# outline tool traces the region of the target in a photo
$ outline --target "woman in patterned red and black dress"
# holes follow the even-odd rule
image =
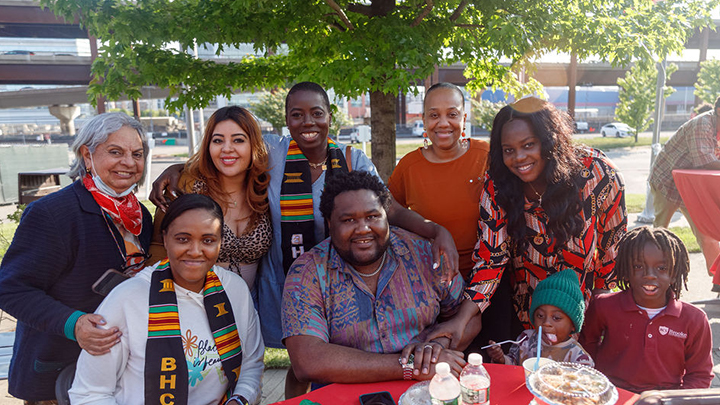
[[[612,289],[615,283],[614,264],[618,240],[625,233],[627,224],[623,179],[615,166],[601,151],[573,143],[571,118],[551,104],[536,98],[525,98],[503,108],[495,117],[490,140],[490,164],[480,202],[479,240],[474,253],[475,264],[460,316],[438,329],[438,334],[453,335],[453,341],[458,341],[456,335],[466,320],[479,311],[485,311],[505,274],[511,290],[510,294],[515,316],[505,320],[519,327],[518,321],[526,328],[531,327],[530,298],[536,285],[551,274],[570,268],[577,271],[586,302],[594,292]],[[496,322],[482,329],[504,327]],[[517,336],[516,329],[507,332],[512,337]]]

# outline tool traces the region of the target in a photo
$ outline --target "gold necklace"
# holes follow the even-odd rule
[[[308,164],[311,165],[309,166],[315,169],[320,168],[324,171],[326,170],[326,165],[324,161],[319,163],[315,163],[311,162],[308,159]]]
[[[544,194],[544,191],[542,194],[538,193],[532,184],[533,183],[528,183],[538,198],[538,205],[542,206],[542,198]]]
[[[230,201],[228,203],[228,207],[237,208],[238,202],[234,199],[231,196],[231,195],[240,193],[240,191],[239,190],[235,190],[237,191],[229,192],[226,194],[228,197]]]
[[[376,271],[372,273],[368,274],[366,274],[359,272],[350,265],[349,265],[355,273],[362,277],[367,278],[373,277],[374,276],[378,274],[384,265],[386,257],[386,253],[385,251],[382,257],[382,260]]]

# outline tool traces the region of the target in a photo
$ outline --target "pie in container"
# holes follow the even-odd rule
[[[542,366],[527,378],[527,387],[535,397],[535,402],[539,404],[558,405],[614,405],[618,399],[618,391],[607,378],[600,372],[590,367],[576,363],[556,362]]]

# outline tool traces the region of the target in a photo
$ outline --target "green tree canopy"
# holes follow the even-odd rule
[[[353,121],[348,112],[340,108],[335,104],[331,104],[332,115],[332,119],[331,126],[329,131],[332,136],[338,137],[341,129],[345,127],[353,126]]]
[[[549,51],[575,52],[581,60],[596,53],[617,66],[638,59],[662,58],[670,52],[681,50],[689,32],[710,22],[709,12],[718,5],[718,0],[405,0],[350,1],[346,0],[145,0],[139,1],[107,0],[40,0],[57,14],[78,19],[92,35],[102,39],[99,55],[91,68],[95,78],[90,88],[91,98],[102,94],[113,100],[123,93],[138,98],[140,85],[155,85],[170,89],[169,106],[205,106],[217,95],[229,96],[233,89],[271,88],[299,80],[312,80],[335,90],[337,95],[353,97],[367,91],[371,97],[372,157],[382,177],[387,179],[395,164],[395,97],[400,91],[407,92],[432,74],[437,66],[465,63],[470,92],[492,87],[518,94],[534,90],[539,86],[533,79],[522,85],[512,73],[521,69],[532,75],[532,60]],[[225,63],[197,59],[184,51],[198,44],[216,44],[221,52],[227,45],[254,44],[257,55]]]
[[[260,96],[258,102],[251,104],[250,108],[257,117],[266,121],[272,125],[277,134],[282,134],[282,127],[285,126],[285,98],[289,90],[285,88],[276,88]]]
[[[715,101],[720,94],[720,60],[713,59],[701,62],[697,81],[695,85],[695,89],[694,94],[703,101],[714,105]]]
[[[471,99],[471,105],[472,112],[471,117],[471,123],[476,126],[489,130],[491,130],[494,118],[501,108],[502,108],[507,104],[504,102],[492,102],[488,100],[479,100]]]
[[[627,124],[635,129],[635,142],[638,142],[638,133],[647,129],[654,120],[651,116],[654,110],[656,97],[658,69],[655,62],[644,60],[636,63],[626,74],[624,78],[618,78],[617,83],[620,88],[619,93],[619,101],[615,113],[618,120]],[[678,68],[674,63],[666,66],[666,83],[670,77]],[[664,98],[669,97],[675,90],[669,86],[664,86]]]

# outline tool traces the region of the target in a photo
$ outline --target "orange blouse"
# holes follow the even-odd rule
[[[453,161],[442,163],[432,163],[424,157],[420,148],[405,155],[397,165],[388,182],[388,187],[395,199],[402,205],[417,212],[425,218],[445,227],[452,235],[460,256],[459,268],[466,282],[473,267],[472,253],[477,242],[477,224],[480,217],[479,204],[484,175],[487,168],[489,147],[487,142],[471,138],[468,152]]]

